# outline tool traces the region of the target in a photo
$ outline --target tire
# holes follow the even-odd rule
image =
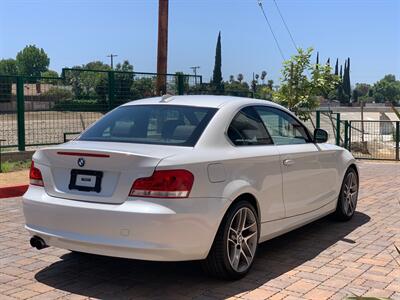
[[[219,228],[208,256],[203,262],[203,268],[209,275],[223,279],[233,280],[242,278],[247,274],[253,264],[257,250],[259,238],[259,221],[256,210],[248,201],[240,200],[232,205],[224,217]],[[243,224],[243,216],[245,218]]]
[[[353,216],[355,212],[358,198],[359,182],[358,175],[354,168],[349,168],[346,173],[343,180],[340,193],[337,204],[336,210],[334,214],[335,218],[340,221],[346,221],[350,220]]]

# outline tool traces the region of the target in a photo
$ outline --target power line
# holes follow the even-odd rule
[[[264,16],[267,23],[272,34],[278,49],[284,61],[285,60],[286,60],[282,50],[277,39],[270,23],[264,10],[261,0],[258,0],[258,4]]]
[[[291,33],[287,24],[282,14],[276,1],[277,0],[273,0],[274,3],[280,16],[285,27],[289,35],[294,46],[297,51],[298,49],[297,44],[296,44],[292,34]]]

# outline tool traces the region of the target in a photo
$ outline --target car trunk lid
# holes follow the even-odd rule
[[[42,166],[46,192],[52,196],[68,199],[75,200],[105,203],[123,203],[127,198],[133,182],[138,178],[151,176],[159,162],[164,158],[175,154],[189,147],[164,146],[143,144],[74,141],[65,144],[40,150],[34,155],[34,160]]]

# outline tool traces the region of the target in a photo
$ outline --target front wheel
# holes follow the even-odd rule
[[[344,177],[335,213],[335,217],[339,220],[344,221],[350,220],[353,216],[355,212],[358,198],[359,180],[357,172],[353,168],[349,168]]]
[[[231,207],[225,216],[220,226],[209,254],[203,264],[206,271],[210,274],[217,277],[225,279],[238,279],[244,276],[250,269],[253,263],[258,246],[259,232],[259,223],[256,211],[252,205],[246,201],[239,201]]]

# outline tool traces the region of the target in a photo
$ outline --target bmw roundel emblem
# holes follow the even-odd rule
[[[83,167],[85,165],[85,161],[84,158],[79,158],[77,162],[78,164],[78,166]]]

